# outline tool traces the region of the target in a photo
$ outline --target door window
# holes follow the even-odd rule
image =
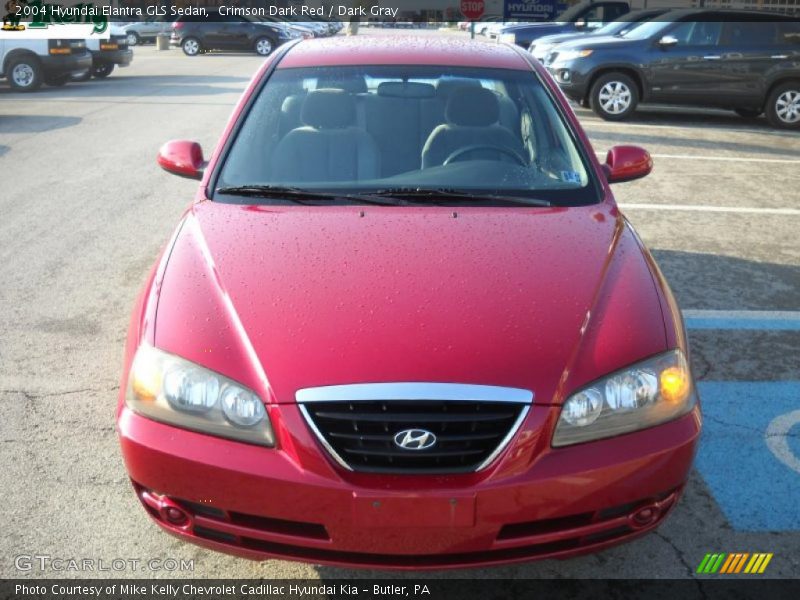
[[[620,3],[612,3],[604,6],[603,17],[603,22],[609,22],[613,21],[617,19],[628,12],[628,5]]]
[[[734,47],[743,46],[756,46],[771,45],[775,43],[776,39],[776,24],[768,22],[735,22],[727,24],[727,42]]]
[[[721,22],[687,22],[681,24],[669,32],[669,35],[677,39],[679,45],[704,46],[713,46],[718,44],[720,38],[721,26]]]
[[[800,23],[796,22],[785,22],[778,25],[778,43],[782,45],[789,45],[800,46]]]

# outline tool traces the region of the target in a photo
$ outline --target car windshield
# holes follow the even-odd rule
[[[660,21],[656,20],[646,22],[622,34],[624,38],[641,40],[648,39],[656,35],[671,25],[672,23],[665,21]]]
[[[421,66],[356,66],[277,69],[269,78],[252,105],[214,181],[213,190],[230,190],[213,196],[216,201],[243,202],[229,191],[238,187],[263,187],[343,194],[371,194],[393,190],[443,190],[476,197],[513,196],[536,198],[558,205],[590,204],[598,201],[598,189],[587,167],[586,157],[541,80],[531,71]],[[276,202],[272,196],[257,201]]]
[[[635,27],[638,23],[633,23],[629,21],[616,21],[607,24],[593,32],[597,35],[614,35],[621,32]]]

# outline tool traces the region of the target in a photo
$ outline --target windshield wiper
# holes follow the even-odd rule
[[[551,207],[551,202],[543,199],[519,196],[476,193],[454,189],[440,188],[389,188],[375,191],[370,195],[384,197],[392,197],[415,200],[429,199],[436,203],[436,199],[441,199],[450,202],[462,200],[472,202],[487,201],[521,205]]]
[[[215,193],[263,198],[274,198],[283,199],[302,204],[308,204],[304,201],[323,200],[333,201],[344,200],[352,202],[388,206],[404,205],[406,203],[394,198],[386,198],[369,194],[342,194],[309,190],[295,187],[266,185],[256,184],[216,188]]]

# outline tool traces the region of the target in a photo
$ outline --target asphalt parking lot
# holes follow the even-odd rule
[[[153,158],[163,140],[194,138],[210,153],[237,98],[262,60],[253,55],[209,55],[188,59],[178,51],[160,52],[149,46],[136,48],[134,64],[105,80],[44,89],[33,95],[14,94],[0,81],[0,163],[3,175],[0,210],[0,489],[5,491],[0,525],[0,577],[100,576],[109,574],[17,570],[14,558],[20,555],[103,559],[194,559],[194,571],[120,571],[115,576],[313,578],[372,576],[372,571],[350,571],[282,561],[252,562],[210,552],[175,540],[150,523],[131,490],[117,447],[114,416],[124,337],[132,304],[146,273],[194,192],[196,183],[171,176],[158,169]],[[646,109],[624,124],[603,122],[583,108],[577,111],[599,154],[618,143],[644,145],[654,155],[655,171],[644,180],[615,187],[618,201],[658,260],[688,317],[693,363],[704,405],[705,430],[694,473],[682,502],[658,532],[630,544],[581,558],[479,570],[430,573],[430,577],[691,577],[707,552],[774,552],[766,576],[800,577],[800,269],[800,134],[772,130],[763,119],[748,122],[729,112]]]

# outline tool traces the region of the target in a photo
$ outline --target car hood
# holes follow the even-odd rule
[[[592,34],[582,33],[564,33],[560,34],[549,35],[538,38],[535,42],[537,44],[557,44],[585,38],[590,36]]]
[[[298,388],[369,382],[449,382],[506,386],[533,390],[536,403],[561,403],[564,393],[608,372],[665,349],[664,325],[651,273],[637,239],[615,209],[603,205],[575,208],[468,208],[457,211],[435,207],[412,208],[244,206],[201,201],[188,213],[176,238],[160,288],[154,337],[156,346],[224,374],[262,392],[271,402],[293,402]],[[270,384],[258,388],[265,375]]]
[[[581,39],[570,40],[558,45],[556,49],[560,52],[566,49],[598,49],[611,48],[618,49],[637,45],[641,40],[632,40],[616,36],[587,36]]]

